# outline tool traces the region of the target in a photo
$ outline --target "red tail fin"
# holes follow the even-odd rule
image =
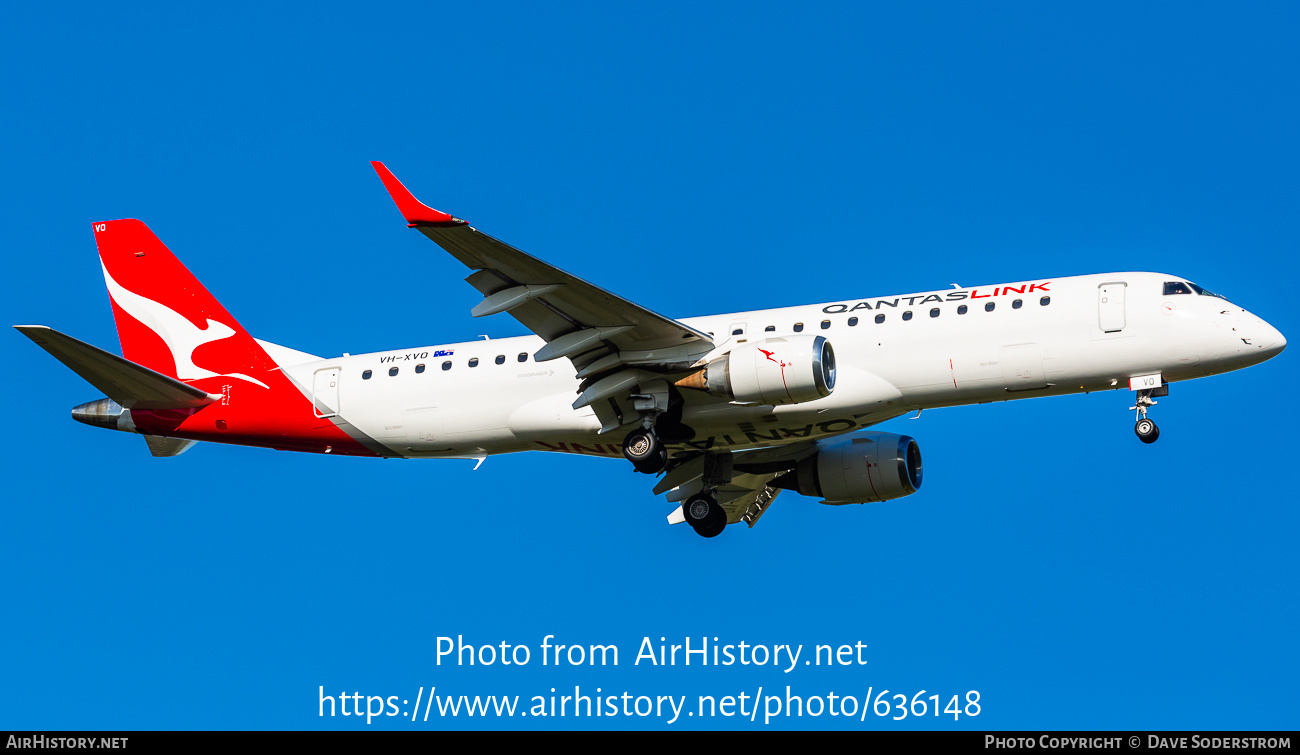
[[[256,376],[276,366],[264,350],[140,220],[126,219],[93,224],[124,356],[133,362],[187,382],[214,377],[235,377],[266,387]]]
[[[131,361],[193,385],[208,394],[220,394],[220,399],[197,409],[130,410],[135,427],[145,434],[315,452],[371,456],[392,453],[359,433],[356,439],[340,426],[341,420],[323,418],[313,410],[312,398],[276,366],[270,356],[141,221],[117,220],[93,225],[124,355]]]

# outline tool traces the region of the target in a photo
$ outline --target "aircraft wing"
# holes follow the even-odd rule
[[[474,317],[507,312],[548,343],[534,355],[537,361],[568,357],[580,371],[593,374],[635,362],[679,359],[683,354],[706,353],[714,347],[710,336],[636,304],[563,271],[471,227],[464,221],[420,203],[381,162],[371,163],[409,225],[417,229],[474,271],[466,280],[486,298],[470,311]]]
[[[714,495],[726,514],[728,525],[744,521],[751,529],[781,491],[766,484],[779,474],[766,474],[760,475],[742,474],[715,488]],[[668,501],[683,503],[702,488],[697,478],[695,482],[670,491],[666,497]],[[685,523],[685,518],[680,506],[668,516],[669,523]]]
[[[683,503],[705,486],[706,479],[712,486],[715,497],[727,515],[728,525],[744,521],[751,529],[781,491],[769,484],[773,480],[795,466],[797,462],[816,452],[817,445],[814,440],[788,446],[753,449],[723,456],[702,454],[677,464],[663,476],[653,490],[654,494],[665,494],[669,502]],[[667,517],[670,524],[686,522],[680,506]]]

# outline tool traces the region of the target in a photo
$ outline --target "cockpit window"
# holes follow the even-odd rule
[[[1178,281],[1165,281],[1163,295],[1167,296],[1181,294],[1191,294],[1192,292],[1186,283]]]
[[[1189,283],[1190,287],[1199,295],[1214,297],[1228,301],[1224,296],[1210,291],[1194,283]]]

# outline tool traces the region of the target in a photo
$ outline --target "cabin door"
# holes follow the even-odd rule
[[[339,386],[341,371],[339,367],[333,367],[315,371],[313,385],[313,399],[315,416],[321,418],[332,417],[338,415],[339,397]]]
[[[1122,282],[1108,282],[1099,286],[1098,300],[1099,324],[1101,330],[1108,333],[1122,331],[1126,325],[1125,305],[1126,283]]]

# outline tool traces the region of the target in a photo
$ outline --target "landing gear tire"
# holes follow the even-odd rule
[[[1135,433],[1141,441],[1147,444],[1154,443],[1158,438],[1160,433],[1158,427],[1150,418],[1143,417],[1136,422],[1135,427]]]
[[[667,451],[664,445],[653,431],[648,429],[639,429],[631,432],[626,436],[623,445],[623,453],[638,472],[649,474],[655,474],[663,470],[667,463]]]
[[[700,494],[692,497],[683,505],[683,511],[686,520],[699,535],[708,538],[716,537],[725,529],[727,522],[726,513],[712,496]]]
[[[1154,400],[1155,396],[1168,396],[1168,386],[1162,384],[1160,388],[1138,390],[1135,405],[1129,409],[1137,412],[1137,420],[1135,424],[1135,433],[1142,442],[1146,444],[1154,443],[1159,438],[1159,430],[1154,421],[1148,418],[1148,409],[1158,403]]]
[[[725,517],[724,517],[713,523],[695,528],[696,533],[703,537],[708,538],[716,537],[722,533],[726,525]]]

